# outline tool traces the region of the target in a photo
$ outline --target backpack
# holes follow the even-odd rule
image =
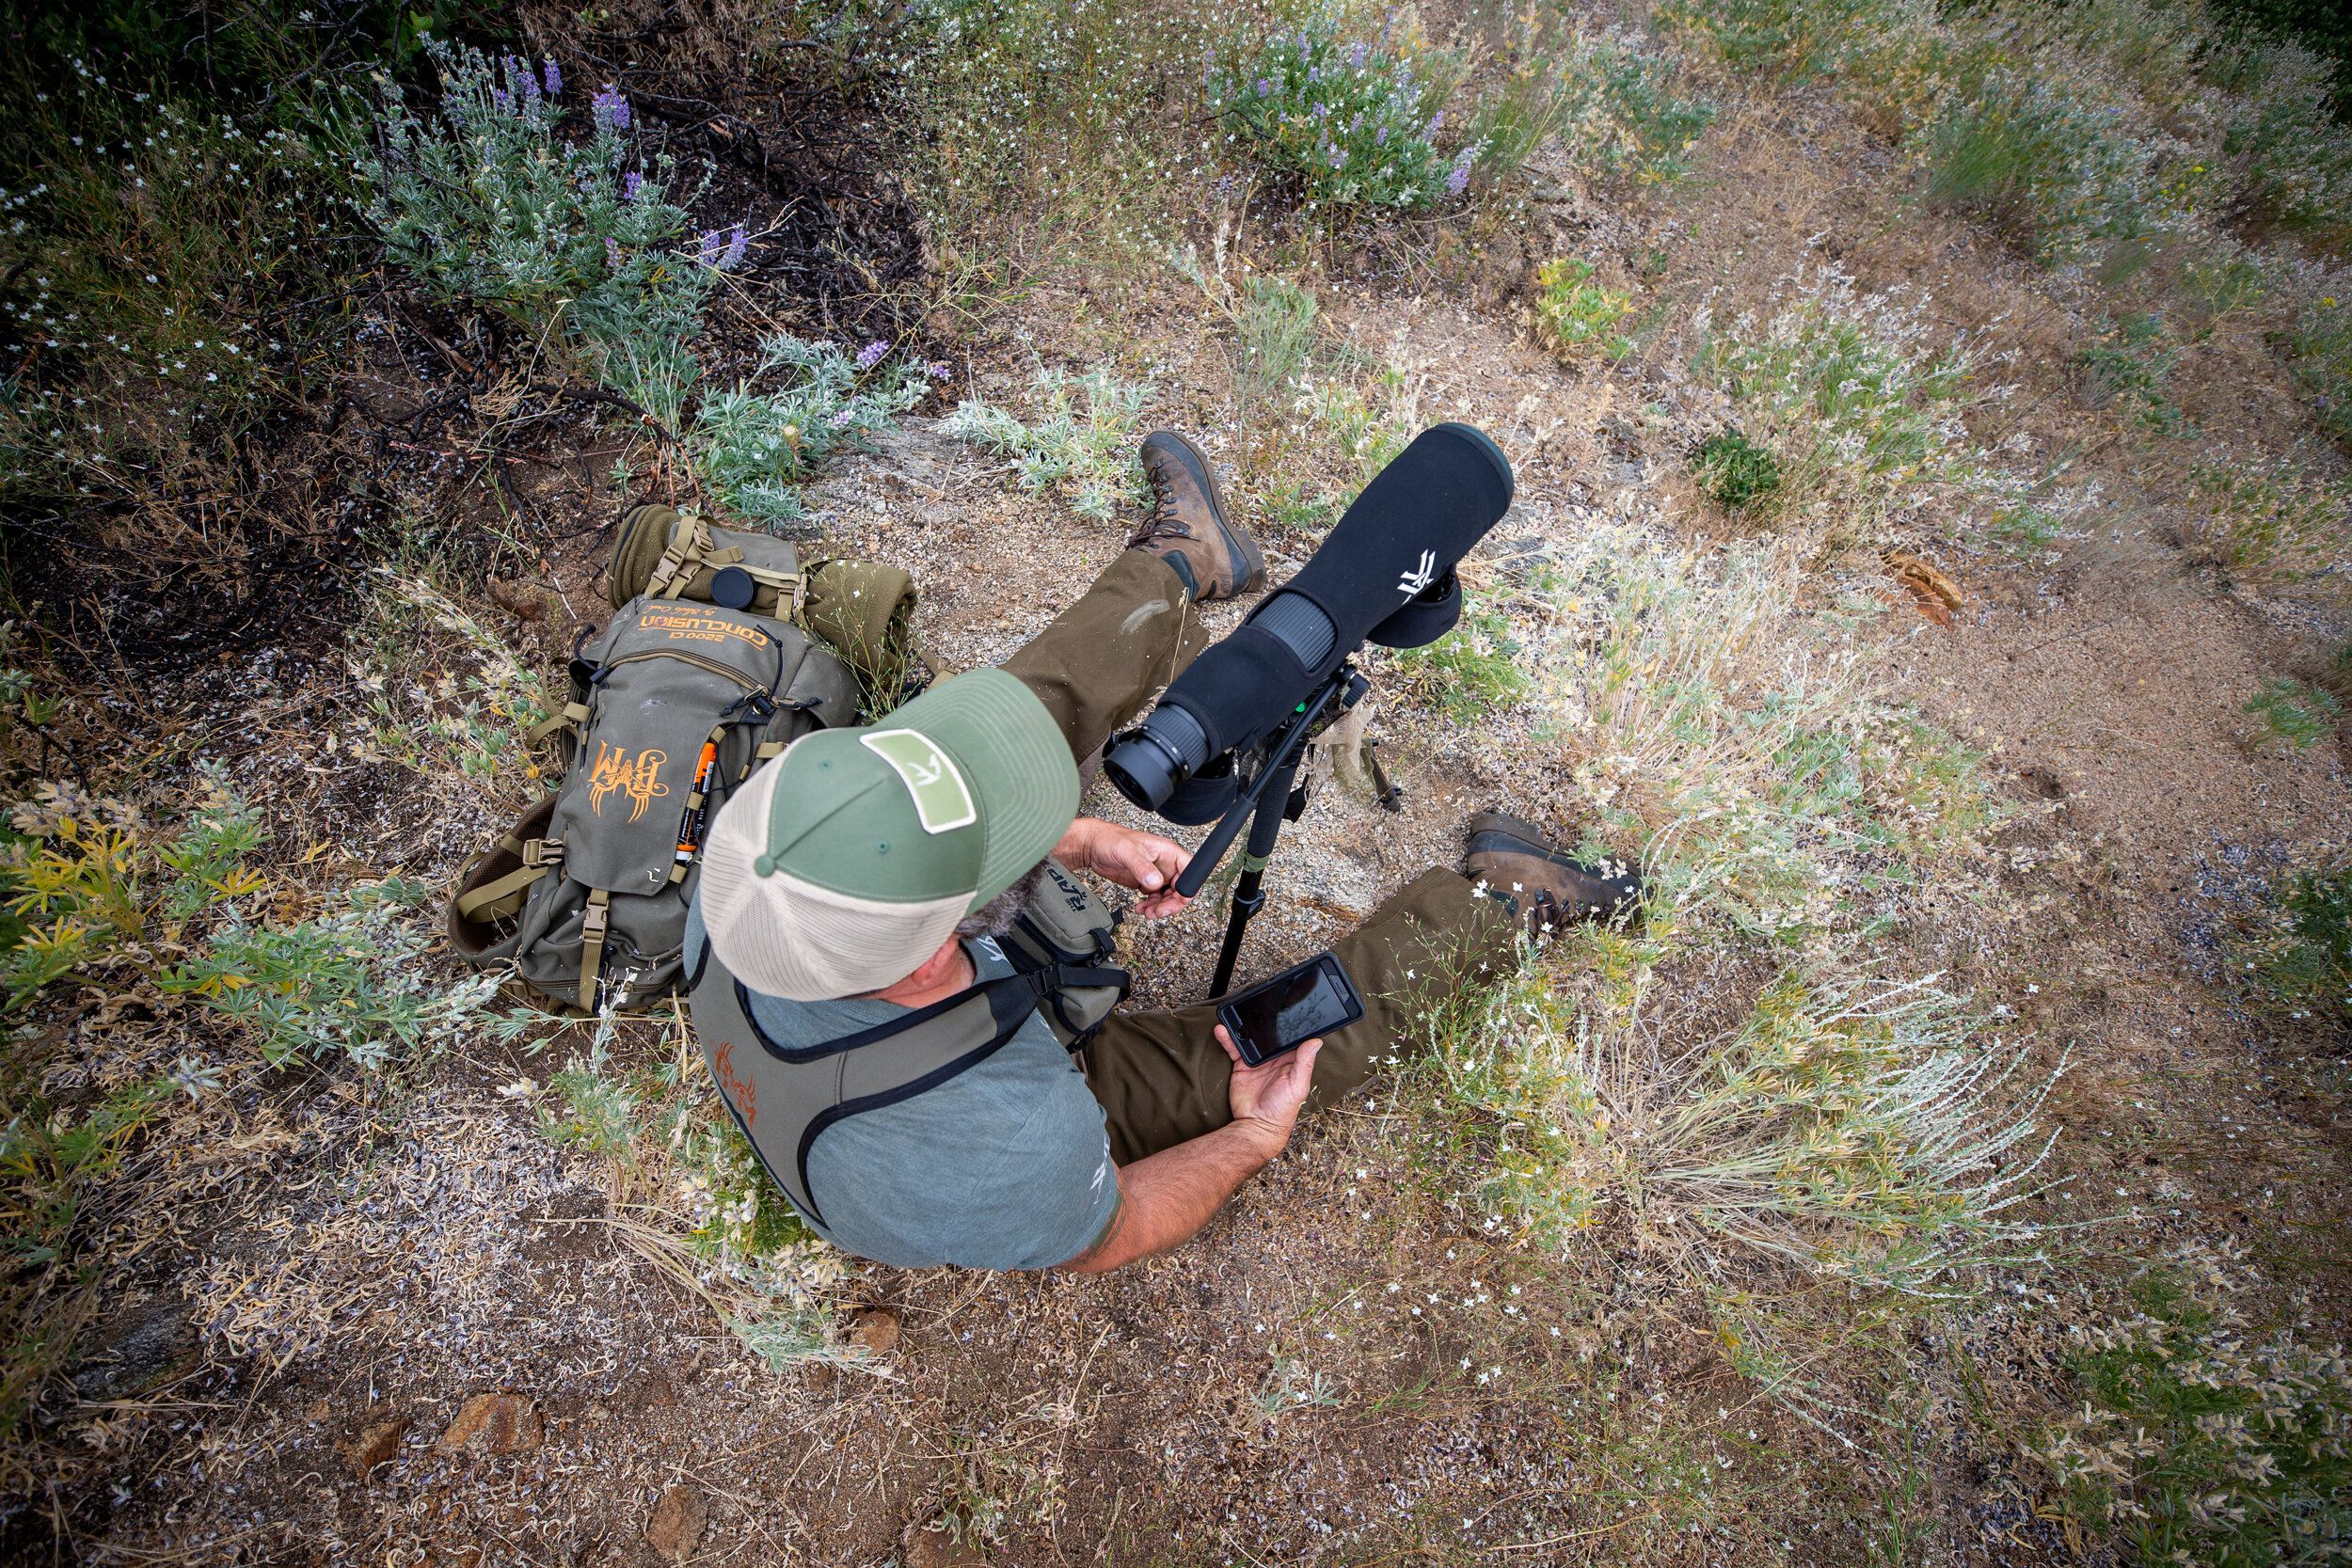
[[[687,985],[692,1024],[723,1101],[770,1176],[808,1220],[826,1223],[807,1186],[807,1157],[818,1134],[839,1120],[932,1090],[989,1058],[1009,1040],[1032,1013],[1040,1013],[1064,1047],[1073,1052],[1089,1040],[1130,988],[1129,974],[1107,963],[1115,952],[1115,917],[1058,864],[1048,860],[1044,878],[1008,933],[993,940],[1014,971],[876,1026],[811,1047],[784,1047],[759,1031],[747,989],[723,967],[705,940]]]
[[[509,961],[527,989],[568,1010],[629,1010],[658,1004],[681,979],[684,928],[705,829],[737,784],[803,734],[855,719],[861,688],[850,667],[798,626],[769,617],[694,601],[647,596],[633,597],[576,652],[569,668],[569,702],[532,736],[558,741],[566,768],[560,784],[466,870],[448,909],[451,942],[462,957],[481,966]]]

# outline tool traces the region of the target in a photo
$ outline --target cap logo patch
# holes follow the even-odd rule
[[[860,736],[860,743],[882,758],[895,770],[910,792],[923,831],[934,835],[974,824],[978,816],[972,795],[952,760],[926,736],[909,728],[869,732]]]

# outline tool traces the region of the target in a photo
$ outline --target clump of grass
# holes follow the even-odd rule
[[[2352,311],[2336,293],[2321,293],[2300,310],[2289,337],[2293,375],[2314,398],[2317,421],[2341,444],[2352,449]]]
[[[1988,71],[1973,90],[1949,95],[1920,134],[1927,172],[1924,193],[1930,203],[1970,211],[1995,223],[2046,262],[2078,259],[2098,244],[2137,238],[2178,221],[2156,189],[2148,147],[2122,108],[2078,95],[2046,71],[2002,68]]]
[[[2189,520],[2192,533],[2233,574],[2265,582],[2295,583],[2352,562],[2352,482],[2319,480],[2285,460],[2200,464],[2191,473],[2199,501]]]
[[[1721,504],[1735,511],[1751,509],[1767,500],[1779,487],[1782,476],[1778,460],[1769,449],[1753,443],[1739,428],[1731,427],[1709,436],[1697,447],[1692,465],[1693,473],[1703,490]]]
[[[1258,275],[1245,280],[1235,324],[1242,352],[1242,377],[1248,389],[1263,397],[1295,383],[1309,370],[1319,327],[1318,304],[1312,292],[1280,277]]]
[[[1676,93],[1676,67],[1638,35],[1624,31],[1597,34],[1576,29],[1555,36],[1522,23],[1512,38],[1512,59],[1499,84],[1483,94],[1473,113],[1467,146],[1476,149],[1471,170],[1481,178],[1500,178],[1518,172],[1536,150],[1556,139],[1580,168],[1645,185],[1671,185],[1691,173],[1690,152],[1713,119],[1716,108],[1707,101]]]
[[[870,450],[872,437],[925,397],[933,372],[945,374],[945,367],[926,366],[891,353],[887,342],[873,341],[853,355],[842,346],[778,333],[763,341],[756,365],[733,391],[707,394],[701,399],[691,440],[696,467],[718,503],[733,515],[771,525],[799,519],[806,513],[798,489],[816,463],[843,449]],[[758,389],[780,382],[780,390]]]
[[[274,123],[262,113],[215,114],[169,90],[140,90],[140,73],[125,63],[73,57],[64,74],[9,92],[10,122],[0,142],[9,173],[0,194],[0,346],[9,368],[0,378],[0,499],[118,502],[181,485],[230,454],[234,441],[262,411],[302,387],[310,352],[339,328],[342,311],[285,309],[353,255],[337,242],[348,188],[341,94],[321,94],[302,130]]]
[[[1074,377],[1057,368],[1040,368],[1031,383],[1042,414],[1033,424],[1005,409],[971,398],[960,404],[946,422],[947,433],[1014,459],[1013,471],[1024,486],[1034,491],[1055,490],[1064,495],[1080,515],[1098,521],[1111,521],[1120,505],[1141,499],[1143,481],[1133,452],[1149,386],[1122,382],[1100,365]]]
[[[1743,431],[1781,458],[1785,511],[1813,516],[1832,540],[1875,537],[1902,511],[1936,488],[1963,486],[1977,478],[1981,466],[1959,416],[1985,392],[1974,384],[1986,360],[1973,343],[1935,343],[1921,302],[1891,293],[1861,295],[1843,274],[1826,267],[1789,281],[1790,300],[1767,322],[1746,316],[1719,327],[1702,311],[1696,367],[1722,383],[1740,408]]]
[[[2242,945],[2238,957],[2247,973],[2278,1002],[2297,1011],[2337,1018],[2352,1017],[2352,862],[2301,867],[2289,876],[2264,929]]]
[[[2188,432],[2186,418],[2167,393],[2168,379],[2180,353],[2169,339],[2162,315],[2152,313],[2126,314],[2119,320],[2101,319],[2096,339],[2081,351],[2080,359],[2089,389],[2097,404],[2121,403],[2135,423],[2161,435],[2177,436]]]
[[[1761,71],[1782,79],[1801,80],[1836,63],[1857,21],[1873,8],[1867,0],[1669,0],[1657,12],[1661,26],[1703,40],[1708,51],[1735,74]]]
[[[609,1018],[596,1022],[585,1047],[572,1049],[544,1085],[525,1076],[500,1092],[528,1104],[545,1137],[604,1161],[615,1202],[642,1221],[626,1234],[633,1245],[698,1295],[753,1354],[777,1371],[817,1362],[877,1372],[878,1367],[839,1335],[837,1304],[847,1274],[847,1259],[803,1226],[721,1105],[695,1041],[681,1026],[649,1060],[632,1066],[614,1050],[616,1022]],[[531,1049],[547,1051],[553,1039],[541,1038]]]
[[[1736,1250],[1867,1287],[1925,1293],[1946,1283],[1954,1270],[1989,1256],[2033,1252],[2041,1233],[2035,1223],[2009,1218],[2048,1142],[2031,1120],[2031,1099],[2009,1093],[2013,1061],[1966,1050],[1963,1016],[1951,998],[1926,986],[1885,986],[1784,970],[1732,1033],[1692,1039],[1661,1026],[1662,1007],[1591,1010],[1540,957],[1438,1027],[1438,1065],[1454,1096],[1491,1117],[1497,1134],[1485,1198],[1552,1248],[1613,1216],[1654,1247],[1690,1253],[1693,1274],[1711,1273]]]
[[[1476,143],[1467,144],[1450,160],[1437,149],[1448,97],[1463,68],[1457,57],[1429,49],[1411,34],[1397,38],[1393,24],[1375,38],[1350,37],[1339,18],[1318,14],[1238,52],[1208,71],[1208,101],[1232,147],[1278,176],[1295,182],[1311,203],[1338,209],[1425,207],[1465,191],[1478,152]]]
[[[430,568],[375,567],[361,626],[366,638],[357,679],[366,695],[373,751],[364,760],[402,767],[437,784],[462,783],[468,790],[500,789],[517,811],[541,775],[524,736],[549,712],[547,688],[501,637],[485,626],[435,581]],[[437,644],[430,664],[438,670],[428,682],[416,679],[420,650]]]
[[[2260,691],[2245,704],[2245,711],[2260,721],[2259,739],[2283,742],[2296,752],[2304,751],[2329,735],[2343,713],[2343,704],[2330,692],[2294,678],[2279,677],[2266,681]]]
[[[2352,134],[2336,112],[2334,74],[2318,57],[2293,42],[2271,42],[2249,52],[2249,95],[2232,105],[2221,150],[2241,162],[2245,196],[2265,217],[2338,251],[2352,241]]]
[[[2342,1436],[2352,1424],[2352,1370],[2341,1346],[2315,1344],[2286,1328],[2262,1329],[2245,1312],[2249,1283],[2232,1257],[2196,1248],[2147,1268],[2133,1280],[2133,1316],[2076,1329],[2072,1365],[2081,1404],[2045,1439],[2042,1456],[2064,1490],[2069,1516],[2101,1537],[2121,1539],[2144,1562],[2193,1562],[2229,1568],[2334,1561],[2352,1547],[2352,1464]]]
[[[1422,647],[1395,650],[1391,657],[1407,689],[1435,705],[1456,723],[1476,723],[1516,705],[1531,689],[1528,675],[1516,657],[1521,649],[1507,616],[1493,608],[1479,608],[1467,598],[1458,625],[1437,641]]]
[[[1635,308],[1630,294],[1594,281],[1597,267],[1580,259],[1566,258],[1545,262],[1538,270],[1534,310],[1543,334],[1570,359],[1590,356],[1608,364],[1632,352],[1632,342],[1620,328]]]

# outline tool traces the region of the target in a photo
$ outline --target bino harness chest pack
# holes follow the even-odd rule
[[[1066,1049],[1074,1052],[1089,1039],[1130,988],[1130,974],[1107,962],[1114,950],[1114,919],[1106,909],[1061,866],[1048,860],[1044,877],[1008,933],[994,940],[1014,971],[877,1025],[814,1045],[787,1047],[759,1029],[751,992],[716,959],[706,938],[689,983],[690,1010],[710,1070],[735,1120],[771,1176],[805,1217],[820,1226],[826,1222],[808,1186],[808,1153],[821,1132],[851,1116],[895,1104],[939,1086],[987,1060],[1010,1040],[1033,1013],[1039,1013]]]

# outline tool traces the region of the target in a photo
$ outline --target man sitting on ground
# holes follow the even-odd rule
[[[1157,505],[1148,525],[1080,599],[1003,666],[949,678],[868,728],[815,732],[755,773],[728,800],[708,836],[687,951],[693,1018],[731,1110],[755,1144],[813,1228],[847,1250],[892,1265],[1104,1272],[1184,1242],[1287,1143],[1301,1108],[1344,1096],[1403,1045],[1431,990],[1506,959],[1520,931],[1617,913],[1636,895],[1635,879],[1576,863],[1529,823],[1493,812],[1472,817],[1463,868],[1432,868],[1400,890],[1335,949],[1364,1002],[1363,1019],[1261,1067],[1245,1067],[1209,1006],[1118,1012],[1073,1055],[1023,996],[988,1047],[902,1083],[889,1078],[882,1045],[1013,972],[993,938],[1009,930],[1054,862],[1138,892],[1140,915],[1172,915],[1187,902],[1171,889],[1190,856],[1171,839],[1076,815],[1080,768],[1203,642],[1188,607],[1258,589],[1264,572],[1256,544],[1227,516],[1208,458],[1184,436],[1159,431],[1142,448]]]

